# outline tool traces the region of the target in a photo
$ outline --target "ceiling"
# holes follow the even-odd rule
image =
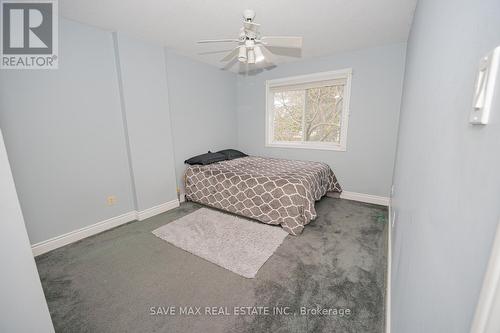
[[[242,11],[248,8],[256,10],[255,22],[260,23],[262,36],[304,36],[304,41],[301,58],[321,57],[344,51],[359,49],[406,41],[417,0],[261,0],[251,1],[229,0],[133,0],[59,0],[60,14],[64,17],[108,30],[119,31],[166,46],[181,54],[221,68],[226,64],[219,62],[231,48],[232,44],[222,44],[199,45],[194,42],[203,39],[236,38],[242,23]],[[272,61],[276,64],[297,60],[297,54],[283,53]],[[236,70],[234,65],[231,70]]]

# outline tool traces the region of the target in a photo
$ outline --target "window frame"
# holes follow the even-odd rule
[[[351,86],[352,78],[352,68],[322,72],[297,76],[288,77],[270,80],[266,80],[266,90],[265,97],[266,101],[265,136],[265,147],[278,148],[288,148],[311,149],[340,151],[344,152],[347,151],[347,136],[350,105]],[[342,79],[346,80],[344,91],[341,125],[340,143],[322,142],[307,142],[303,141],[299,142],[274,141],[274,123],[273,100],[270,100],[271,94],[270,89],[276,87],[301,84],[306,84],[337,79]]]

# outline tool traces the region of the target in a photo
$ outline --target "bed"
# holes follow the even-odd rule
[[[269,224],[281,225],[285,231],[293,235],[299,235],[305,226],[317,216],[314,203],[328,192],[342,192],[341,188],[331,168],[325,163],[248,156],[231,160],[227,160],[207,165],[191,165],[187,167],[185,175],[185,200],[196,202],[219,209],[250,218]]]

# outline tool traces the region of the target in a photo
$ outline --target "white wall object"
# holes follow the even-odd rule
[[[473,108],[470,115],[470,123],[475,124],[481,124],[483,125],[488,123],[489,118],[493,102],[500,61],[500,45],[481,58],[481,59],[474,89],[473,104]]]

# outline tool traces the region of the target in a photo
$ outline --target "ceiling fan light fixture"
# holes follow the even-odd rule
[[[245,45],[241,45],[239,48],[238,60],[241,62],[246,62],[247,60],[247,53]]]
[[[265,58],[259,46],[255,46],[257,47],[254,47],[255,61],[257,63],[263,61]]]
[[[289,53],[293,57],[300,57],[300,51],[302,48],[302,37],[292,36],[262,36],[260,32],[260,24],[254,22],[255,15],[255,11],[251,10],[245,10],[243,14],[243,24],[240,28],[238,37],[234,39],[217,39],[203,40],[196,42],[201,44],[212,43],[237,43],[232,50],[219,61],[228,63],[222,69],[231,69],[235,63],[245,64],[248,66],[238,66],[238,68],[246,68],[247,71],[256,68],[272,68],[276,67],[273,54],[280,55],[279,50],[272,48],[298,49],[299,55],[295,53]],[[253,65],[262,62],[264,65],[255,66]]]
[[[247,62],[250,64],[255,64],[256,60],[255,53],[253,49],[250,49],[248,52],[248,58]]]

